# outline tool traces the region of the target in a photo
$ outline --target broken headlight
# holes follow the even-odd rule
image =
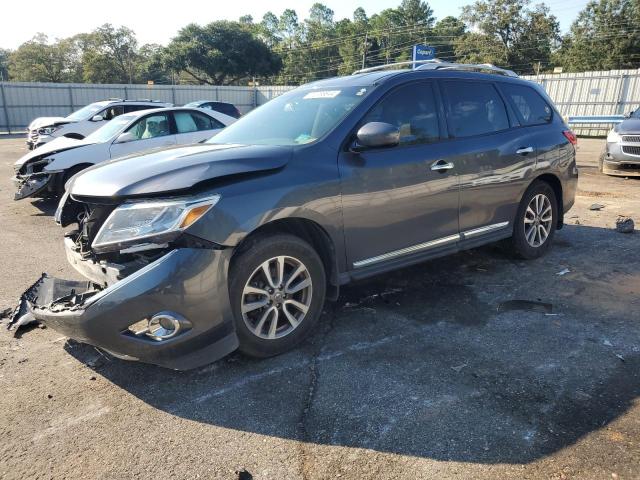
[[[111,213],[98,232],[92,244],[92,249],[97,253],[128,248],[142,244],[162,244],[173,240],[185,229],[194,223],[219,201],[220,195],[209,195],[196,197],[167,199],[159,199],[127,202],[118,207]]]

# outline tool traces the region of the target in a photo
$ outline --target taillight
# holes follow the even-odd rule
[[[570,130],[566,130],[562,132],[563,134],[572,145],[576,146],[578,141],[577,137],[574,132]]]

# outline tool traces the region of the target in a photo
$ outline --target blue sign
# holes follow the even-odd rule
[[[435,47],[419,44],[413,47],[412,58],[413,61],[424,60],[430,60],[435,59],[435,55],[436,51]]]

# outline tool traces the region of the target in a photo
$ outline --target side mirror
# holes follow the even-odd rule
[[[137,140],[136,136],[131,132],[125,132],[119,135],[114,143],[126,143]]]
[[[364,148],[375,148],[395,146],[399,144],[400,138],[400,133],[399,128],[387,123],[381,122],[369,122],[361,127],[357,133],[357,139],[356,150]]]
[[[104,120],[103,116],[101,115],[96,115],[91,118],[92,123],[93,122],[100,122]]]

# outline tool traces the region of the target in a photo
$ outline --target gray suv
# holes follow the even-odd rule
[[[205,143],[140,154],[87,169],[70,180],[55,217],[62,226],[77,224],[64,238],[68,259],[89,281],[67,281],[44,275],[26,293],[13,318],[19,324],[35,318],[68,336],[99,347],[115,355],[177,369],[189,369],[218,359],[238,348],[249,356],[266,357],[286,351],[308,336],[318,320],[326,298],[337,299],[340,286],[370,276],[507,238],[516,254],[529,260],[544,254],[573,203],[578,175],[575,160],[575,139],[541,87],[494,67],[437,63],[410,70],[374,70],[308,84],[291,91],[258,108]]]

